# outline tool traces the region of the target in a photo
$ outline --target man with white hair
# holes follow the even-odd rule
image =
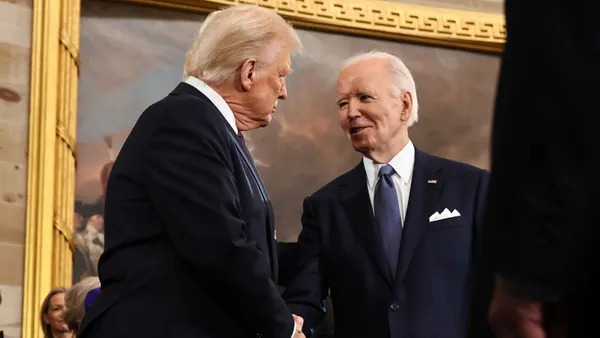
[[[408,128],[418,121],[418,107],[415,83],[408,69],[397,57],[381,52],[370,52],[349,59],[342,68],[337,81],[339,122],[355,150],[363,155],[362,161],[353,169],[337,178],[305,199],[302,220],[303,229],[299,237],[301,252],[296,277],[283,294],[292,312],[304,317],[304,330],[308,336],[317,325],[325,310],[321,305],[330,289],[335,316],[335,337],[419,338],[485,338],[491,335],[486,323],[486,311],[494,278],[479,259],[478,237],[489,173],[473,166],[433,156],[415,148],[409,137]]]
[[[252,337],[281,338],[302,337],[302,319],[293,317],[276,288],[277,264],[272,206],[264,185],[245,146],[241,132],[267,126],[275,112],[277,100],[287,98],[285,78],[291,71],[290,54],[302,47],[294,29],[274,12],[254,6],[245,5],[214,12],[207,17],[187,55],[185,66],[185,80],[166,97],[146,109],[136,123],[113,166],[106,193],[105,226],[105,251],[98,266],[102,290],[84,318],[77,337],[90,338],[172,337],[241,338]]]

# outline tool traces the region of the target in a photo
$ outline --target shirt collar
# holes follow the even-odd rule
[[[390,164],[405,185],[411,182],[415,160],[415,148],[410,139],[403,149],[386,164]],[[384,164],[377,164],[367,157],[363,157],[363,163],[365,168],[367,179],[367,184],[370,189],[374,189],[378,179],[378,174],[380,169]]]
[[[235,122],[235,117],[231,109],[224,99],[213,89],[207,84],[201,80],[195,77],[191,76],[184,81],[188,84],[194,87],[207,97],[217,108],[221,113],[235,133],[238,134],[238,129]]]

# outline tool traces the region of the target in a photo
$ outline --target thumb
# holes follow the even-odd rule
[[[298,331],[302,331],[303,326],[304,322],[304,319],[302,317],[295,315],[293,315],[293,317],[295,321],[296,327]]]

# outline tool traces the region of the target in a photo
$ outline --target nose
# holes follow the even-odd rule
[[[355,100],[350,100],[348,103],[347,110],[347,114],[349,119],[354,119],[360,116],[361,116],[361,114],[359,110],[359,104],[354,101]]]
[[[287,89],[285,79],[283,79],[282,85],[279,94],[278,99],[285,100],[287,97]]]

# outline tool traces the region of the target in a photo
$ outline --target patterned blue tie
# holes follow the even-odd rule
[[[395,276],[398,260],[400,245],[402,234],[402,222],[397,193],[393,182],[392,175],[396,171],[388,164],[380,168],[378,175],[379,179],[375,189],[374,200],[375,220],[381,234],[384,250],[390,265],[392,276]]]
[[[246,144],[245,139],[243,135],[239,130],[238,132],[238,136],[241,142],[244,146],[245,148],[246,146]]]

